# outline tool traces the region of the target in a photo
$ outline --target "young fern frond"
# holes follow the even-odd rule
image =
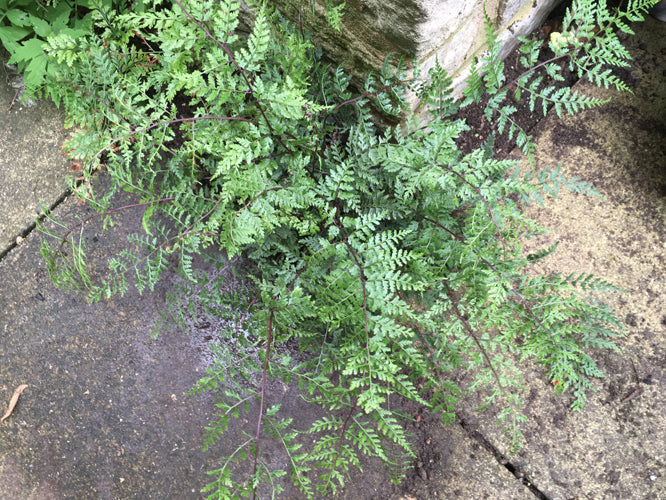
[[[592,2],[588,0],[576,0],[568,10],[562,23],[562,32],[552,33],[548,46],[556,55],[543,63],[537,63],[540,51],[539,44],[523,39],[520,62],[526,71],[513,81],[505,84],[503,63],[491,48],[481,60],[481,70],[473,62],[463,105],[480,101],[484,94],[488,95],[485,112],[486,120],[497,116],[499,134],[503,132],[515,108],[512,104],[505,104],[508,87],[515,87],[513,95],[516,99],[529,98],[530,111],[534,111],[536,104],[540,101],[543,115],[553,106],[558,116],[564,111],[571,114],[607,103],[609,99],[601,99],[585,96],[567,87],[558,88],[553,84],[548,85],[538,70],[543,69],[547,76],[556,81],[560,80],[561,62],[566,62],[570,70],[575,72],[579,78],[586,78],[597,86],[626,91],[630,91],[627,85],[613,73],[613,68],[627,67],[631,57],[620,41],[617,32],[633,33],[623,20],[642,21],[644,12],[656,2],[652,0],[638,0],[629,4],[624,12],[616,8],[614,13],[608,9],[605,2]],[[517,144],[528,157],[533,149],[532,141],[517,124],[512,123],[508,129],[509,139],[517,133]],[[492,24],[487,15],[485,21],[487,30],[492,29]],[[491,46],[493,38],[488,36]]]

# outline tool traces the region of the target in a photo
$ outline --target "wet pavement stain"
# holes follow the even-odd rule
[[[66,294],[51,285],[39,252],[40,235],[34,233],[0,261],[0,344],[0,401],[8,401],[17,384],[29,384],[11,416],[0,425],[0,498],[201,498],[199,491],[205,483],[204,471],[214,467],[216,455],[202,452],[203,428],[213,410],[213,397],[184,395],[203,374],[191,341],[183,331],[170,332],[154,341],[149,330],[163,305],[164,289],[140,296],[132,289],[125,297],[90,305],[83,296]],[[121,217],[111,232],[88,244],[92,267],[104,272],[103,260],[114,253],[114,245],[123,245],[123,234],[137,228],[138,221],[135,215],[128,224]],[[67,212],[82,211],[69,199],[58,210],[61,220],[75,220]]]

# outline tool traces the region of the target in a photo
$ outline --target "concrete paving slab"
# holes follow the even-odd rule
[[[200,343],[215,327],[193,327],[189,334],[176,330],[151,341],[149,330],[163,306],[169,280],[153,293],[142,296],[131,290],[125,297],[90,305],[83,297],[64,293],[51,285],[38,249],[44,236],[34,231],[0,261],[0,401],[8,401],[16,385],[29,384],[11,417],[0,428],[0,498],[50,499],[203,498],[199,491],[208,482],[204,472],[216,468],[218,457],[231,451],[231,445],[242,430],[251,433],[254,423],[244,419],[232,422],[231,437],[204,454],[201,450],[204,427],[215,410],[212,396],[183,396],[200,376],[207,357]],[[427,439],[439,464],[435,472],[421,480],[433,498],[531,498],[526,489],[458,426],[440,427]],[[140,213],[123,212],[108,235],[93,223],[88,225],[84,233],[91,276],[104,275],[107,259],[123,248],[127,234],[140,229]],[[389,475],[381,464],[364,462],[364,472],[354,474],[339,498],[411,498],[389,484]],[[312,416],[312,410],[297,397],[297,388],[280,386],[273,391],[287,414],[304,420]],[[74,199],[69,199],[56,208],[54,215],[61,223],[73,224],[93,213],[88,207],[77,206]],[[279,447],[267,452],[271,462],[280,463],[287,459]],[[295,490],[288,488],[285,498],[302,498]],[[122,195],[115,205],[131,203],[129,195]]]
[[[0,498],[47,499],[203,498],[200,490],[208,481],[205,471],[214,469],[220,456],[230,453],[240,431],[252,432],[254,423],[247,420],[232,423],[231,439],[223,440],[207,454],[201,451],[204,429],[215,410],[213,396],[183,396],[203,373],[208,357],[205,338],[213,338],[215,325],[204,328],[193,324],[190,332],[175,331],[152,341],[149,331],[163,306],[172,275],[154,293],[140,296],[133,289],[125,297],[91,305],[82,296],[68,295],[52,286],[39,250],[44,235],[34,230],[0,260],[0,405],[9,400],[15,386],[29,384],[10,419],[0,425]],[[51,180],[28,196],[20,188],[31,185],[37,172],[26,167],[10,171],[15,188],[5,193],[4,204],[24,207],[4,222],[7,246],[36,215],[22,197],[55,199],[63,196],[65,183],[59,181],[65,169],[59,154],[61,117],[43,102],[41,107],[19,110],[1,130],[12,135],[0,158],[8,166],[12,157],[23,158],[22,165],[30,165],[33,152],[44,166],[53,166],[60,159],[59,167],[51,170]],[[423,437],[437,450],[430,455],[439,462],[436,470],[420,480],[433,497],[530,498],[528,491],[458,426],[445,428],[439,424],[432,436]],[[86,225],[83,235],[91,274],[99,278],[107,271],[107,260],[125,247],[127,234],[141,230],[141,212],[129,210],[118,215],[109,234],[103,232],[98,219]],[[338,498],[401,498],[403,489],[392,487],[387,470],[379,463],[364,462],[364,473],[355,473]],[[89,207],[77,205],[75,198],[65,198],[54,210],[53,216],[61,223],[72,226],[93,213]],[[280,387],[274,391],[289,416],[312,417],[312,410],[297,397],[297,389]],[[287,460],[282,450],[276,448],[268,453],[277,464]],[[118,194],[114,207],[136,202],[127,194]],[[40,108],[54,114],[35,127]],[[52,138],[35,150],[30,146],[39,142],[35,135]],[[288,488],[285,498],[301,498],[293,488]],[[57,128],[55,133],[44,129],[50,124]]]
[[[557,199],[548,201],[545,208],[531,207],[528,213],[553,231],[540,240],[539,249],[561,241],[556,253],[543,262],[540,270],[593,274],[622,288],[627,294],[605,294],[599,298],[611,304],[627,329],[627,336],[617,342],[623,353],[605,352],[594,355],[607,378],[596,382],[597,393],[590,393],[587,406],[575,414],[568,408],[569,398],[554,396],[542,370],[532,366],[526,371],[526,413],[530,420],[525,424],[526,448],[512,460],[549,499],[666,499],[666,191],[666,24],[650,19],[636,27],[637,36],[627,41],[636,63],[625,76],[635,88],[635,95],[599,89],[581,81],[575,88],[580,92],[597,97],[613,97],[609,105],[560,120],[552,115],[538,126],[537,166],[561,164],[565,173],[590,182],[604,194],[604,199],[564,193]],[[491,415],[465,415],[501,452],[507,452]]]
[[[0,256],[34,223],[40,212],[40,202],[49,207],[53,206],[68,189],[66,178],[68,163],[60,151],[60,145],[67,134],[63,129],[64,118],[52,102],[40,100],[33,106],[25,106],[16,99],[18,89],[10,85],[18,76],[3,64],[7,59],[0,52]]]
[[[253,432],[254,422],[244,419],[232,421],[230,435],[207,453],[201,451],[204,429],[215,410],[213,396],[184,396],[200,376],[208,356],[203,350],[200,338],[210,338],[215,326],[193,327],[189,333],[175,330],[152,341],[149,331],[163,306],[169,280],[153,293],[140,296],[133,290],[123,297],[91,305],[82,296],[68,295],[51,285],[39,249],[43,235],[34,231],[0,261],[0,402],[8,401],[16,385],[29,384],[11,417],[0,426],[0,498],[40,499],[203,498],[199,491],[209,481],[204,472],[216,468],[220,456],[230,453],[240,431]],[[458,426],[428,426],[436,431],[422,439],[429,443],[430,457],[438,461],[436,470],[421,480],[420,491],[428,491],[428,498],[484,498],[529,499],[530,493]],[[108,235],[92,222],[83,232],[92,277],[104,275],[107,259],[123,248],[127,235],[140,229],[140,213],[122,212]],[[355,473],[338,498],[413,498],[390,485],[390,477],[381,463],[364,461],[364,473]],[[279,385],[270,393],[279,395],[273,403],[281,403],[286,413],[306,422],[314,413],[297,395],[297,388]],[[71,225],[93,213],[70,197],[53,212],[58,221]],[[287,458],[279,446],[271,450],[265,442],[269,462],[282,463]],[[133,200],[124,193],[114,205],[128,204]],[[303,497],[291,487],[282,498]]]
[[[535,500],[535,496],[522,481],[518,479],[503,466],[498,463],[494,455],[475,439],[471,438],[458,422],[448,426],[430,426],[432,434],[430,438],[432,447],[438,451],[437,462],[432,471],[427,476],[417,468],[416,472],[422,476],[407,488],[404,494],[387,497],[396,500],[461,499]],[[350,500],[359,496],[348,495]],[[418,451],[423,455],[423,449]]]
[[[204,483],[204,471],[216,465],[216,455],[201,452],[203,428],[214,410],[211,397],[188,397],[183,395],[202,374],[197,360],[200,355],[182,331],[152,341],[149,330],[164,300],[164,288],[142,297],[135,293],[92,306],[82,296],[68,295],[52,287],[39,251],[41,234],[33,232],[0,262],[0,400],[4,408],[15,386],[29,384],[11,417],[0,426],[0,498],[98,498],[102,499],[135,498],[200,498],[199,491]],[[91,271],[96,277],[106,269],[106,260],[123,245],[127,233],[140,227],[140,220],[135,215],[119,219],[109,235],[93,227],[85,232]],[[56,209],[55,216],[66,224],[91,211],[69,200]]]

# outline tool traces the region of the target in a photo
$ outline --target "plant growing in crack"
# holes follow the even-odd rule
[[[455,139],[469,127],[455,113],[463,106],[483,101],[487,115],[531,157],[535,145],[511,118],[515,110],[508,95],[571,113],[604,103],[555,86],[563,61],[596,84],[626,89],[608,68],[627,65],[628,55],[619,44],[615,30],[631,32],[625,21],[638,21],[653,1],[631,1],[624,12],[609,12],[603,2],[576,1],[565,17],[563,38],[549,42],[555,57],[538,63],[539,43],[523,40],[523,75],[507,83],[491,23],[487,20],[489,48],[472,73],[462,103],[451,98],[450,79],[438,65],[429,72],[428,84],[408,78],[403,58],[368,77],[361,95],[354,95],[343,72],[323,64],[309,38],[262,1],[246,2],[252,15],[246,34],[240,29],[241,5],[237,0],[154,2],[140,14],[94,11],[96,33],[76,39],[65,34],[49,38],[49,52],[60,73],[43,90],[67,110],[69,123],[78,127],[64,147],[85,166],[83,182],[90,187],[95,170],[106,171],[113,187],[100,195],[88,188],[85,197],[104,217],[112,215],[112,197],[120,189],[137,193],[145,234],[133,236],[127,249],[109,261],[109,274],[97,282],[86,271],[82,233],[88,220],[60,236],[41,227],[59,243],[41,247],[51,276],[61,287],[86,289],[91,302],[127,290],[132,279],[140,291],[155,286],[170,261],[176,262],[185,281],[172,303],[174,320],[195,313],[194,302],[208,314],[229,314],[220,304],[228,304],[242,312],[223,335],[217,358],[193,391],[221,390],[220,412],[207,430],[206,448],[213,445],[228,430],[229,420],[258,400],[254,428],[212,474],[211,497],[234,498],[281,491],[280,478],[287,473],[305,497],[336,492],[363,454],[380,458],[398,482],[415,454],[396,400],[414,401],[451,423],[463,391],[485,391],[485,406],[499,405],[499,422],[515,449],[520,443],[522,365],[530,360],[540,364],[558,392],[570,391],[574,410],[583,407],[591,377],[602,377],[589,351],[610,347],[622,328],[611,310],[586,292],[615,291],[614,286],[590,275],[538,274],[532,266],[554,252],[557,245],[526,255],[523,242],[545,230],[520,210],[563,188],[582,193],[597,193],[589,184],[562,176],[557,168],[521,172],[518,161],[493,158],[492,138],[467,155],[460,152]],[[327,413],[299,433],[267,390],[270,378],[297,383],[304,398]],[[404,108],[403,88],[413,89],[431,109],[427,123],[409,114],[401,126],[378,131],[372,120],[371,103],[384,113],[398,115]],[[210,277],[195,264],[202,254],[225,266],[229,258],[245,262],[247,293],[225,293],[223,272]],[[287,469],[274,469],[261,456],[263,434],[283,443]],[[458,387],[456,373],[469,372],[475,381],[468,387]],[[238,464],[245,459],[253,465],[244,474]],[[283,347],[297,344],[298,357]],[[70,241],[68,255],[61,251],[63,241]]]

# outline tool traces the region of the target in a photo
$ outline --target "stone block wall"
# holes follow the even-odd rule
[[[483,16],[484,0],[347,0],[341,32],[322,26],[323,12],[323,0],[316,0],[315,4],[318,26],[314,29],[310,0],[273,0],[288,17],[298,22],[300,13],[300,22],[315,34],[316,42],[323,47],[328,57],[336,63],[340,64],[360,83],[370,71],[381,68],[388,53],[393,52],[410,55],[418,61],[425,76],[438,57],[440,63],[454,79],[455,93],[461,93],[474,54],[479,55],[485,50],[485,34]],[[503,43],[502,56],[507,54],[518,44],[518,36],[525,36],[541,24],[546,16],[562,0],[485,0],[486,11],[498,30]],[[418,105],[414,98],[412,102],[413,108]]]

